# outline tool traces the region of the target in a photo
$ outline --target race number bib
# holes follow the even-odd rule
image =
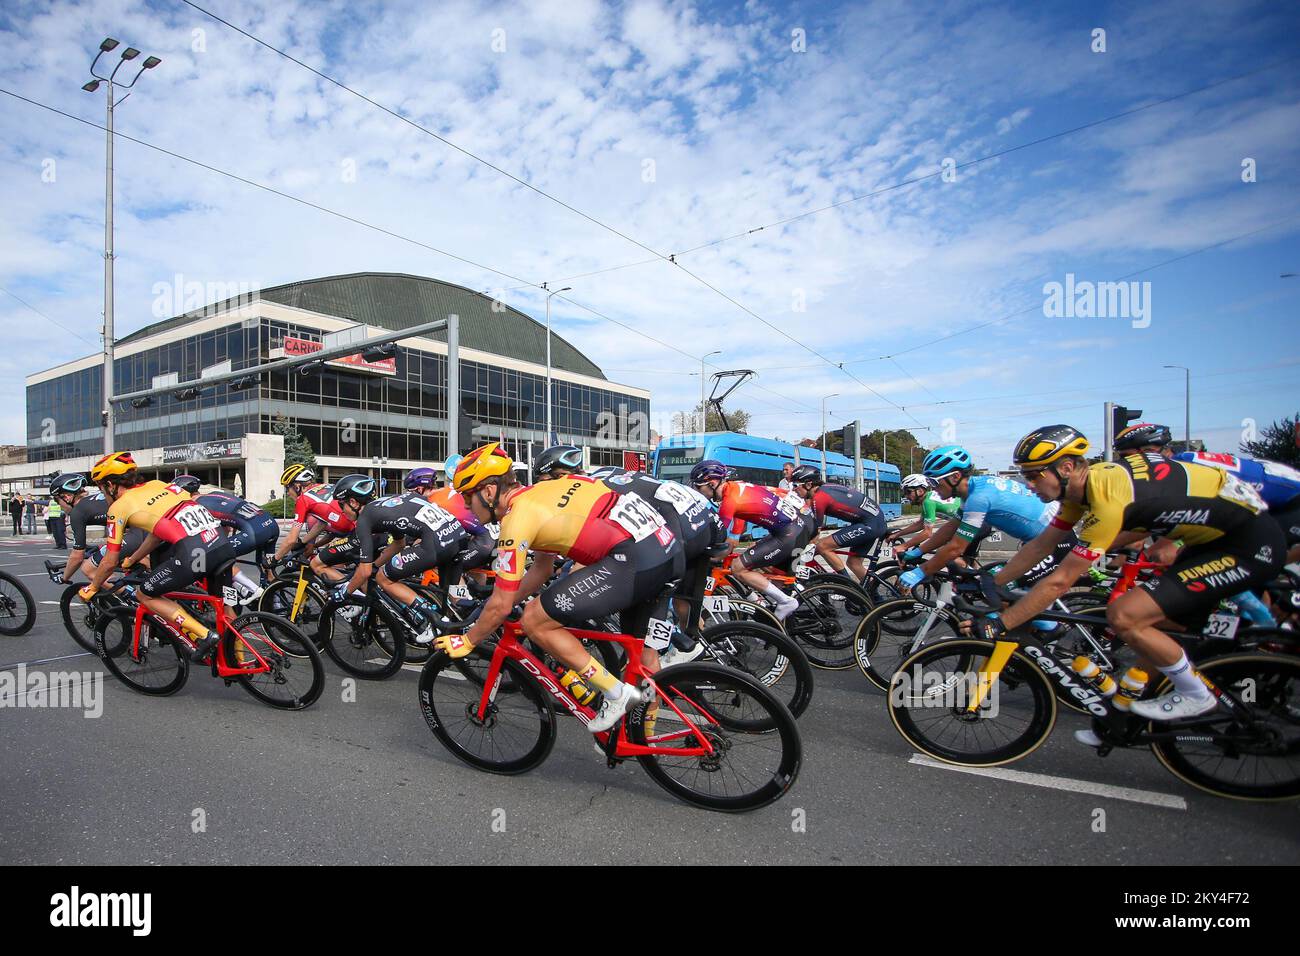
[[[1234,637],[1241,619],[1236,615],[1223,613],[1215,613],[1210,616],[1202,633],[1207,637],[1230,639]]]
[[[798,520],[804,503],[802,498],[796,492],[790,492],[783,496],[779,502],[779,510],[792,521]]]
[[[434,531],[438,530],[455,519],[443,509],[431,504],[421,507],[414,517],[415,521]]]
[[[670,503],[678,513],[684,515],[696,502],[687,491],[680,486],[670,482],[665,482],[656,489],[655,495],[657,499]]]
[[[728,598],[723,596],[706,596],[703,600],[704,609],[717,613],[726,613],[730,611],[730,602]]]
[[[807,565],[801,565],[795,568],[795,577],[801,581],[810,577],[813,569]]]
[[[206,532],[219,531],[220,525],[216,518],[204,507],[195,505],[177,512],[174,517],[184,531],[187,536],[198,536]]]
[[[630,534],[635,541],[644,540],[664,527],[663,519],[654,509],[636,494],[627,494],[620,497],[618,503],[610,514],[610,519],[619,525]]]
[[[1267,506],[1254,487],[1229,473],[1225,473],[1225,481],[1219,492],[1219,497],[1245,506],[1258,513],[1267,510]]]
[[[450,586],[449,593],[452,598],[461,599],[470,599],[471,597],[468,587],[464,584],[458,584]]]

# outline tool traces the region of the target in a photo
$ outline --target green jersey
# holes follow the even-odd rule
[[[939,514],[943,514],[944,520],[957,516],[961,510],[961,502],[956,499],[943,499],[934,491],[930,491],[922,503],[922,519],[927,525],[935,522]]]

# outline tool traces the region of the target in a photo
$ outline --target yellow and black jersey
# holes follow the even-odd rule
[[[1083,503],[1065,501],[1053,523],[1058,527],[1069,528],[1078,524],[1076,553],[1093,561],[1102,556],[1121,532],[1136,531],[1179,539],[1190,545],[1202,544],[1230,534],[1250,523],[1266,507],[1254,489],[1221,469],[1165,459],[1157,454],[1132,453],[1114,462],[1091,465],[1087,476]]]

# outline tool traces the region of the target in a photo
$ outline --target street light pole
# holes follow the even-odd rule
[[[102,76],[94,71],[101,56],[119,47],[119,41],[111,37],[103,40],[90,68],[92,79],[83,85],[82,89],[91,93],[96,92],[101,82],[106,83],[106,166],[104,266],[103,385],[103,402],[104,450],[106,454],[114,451],[114,427],[115,417],[112,402],[114,388],[114,124],[116,73],[124,64],[133,60],[140,55],[140,50],[130,46],[120,54],[120,60],[108,76]],[[144,72],[157,66],[162,61],[157,56],[148,56],[131,81],[121,86],[129,91]]]
[[[699,422],[699,433],[702,434],[707,431],[707,416],[705,392],[705,379],[706,375],[705,368],[706,362],[709,357],[722,354],[722,350],[715,350],[704,355],[701,359],[701,385],[700,392],[701,396]]]
[[[823,397],[821,405],[822,459],[822,471],[824,477],[827,469],[826,428],[826,403],[829,399],[840,396],[838,392],[834,394]]]
[[[1184,366],[1170,365],[1165,365],[1164,368],[1177,369],[1182,369],[1185,373],[1185,446],[1184,451],[1190,452],[1190,369]]]
[[[558,290],[548,291],[546,298],[546,400],[545,408],[546,412],[545,419],[546,433],[543,445],[549,447],[551,443],[552,423],[552,364],[551,341],[550,302],[552,296],[563,292],[570,291],[572,287],[565,287]],[[545,281],[542,287],[546,289]]]

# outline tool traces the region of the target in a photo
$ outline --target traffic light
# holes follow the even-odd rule
[[[1143,411],[1139,409],[1131,410],[1123,406],[1115,405],[1112,409],[1111,432],[1111,442],[1132,422],[1140,419]]]
[[[857,432],[856,423],[849,423],[841,430],[842,446],[842,453],[851,458],[854,456],[855,450],[858,446],[859,440]]]
[[[463,410],[458,413],[458,448],[451,450],[458,453],[465,454],[477,447],[477,440],[473,434],[473,429],[477,423],[467,414]]]

